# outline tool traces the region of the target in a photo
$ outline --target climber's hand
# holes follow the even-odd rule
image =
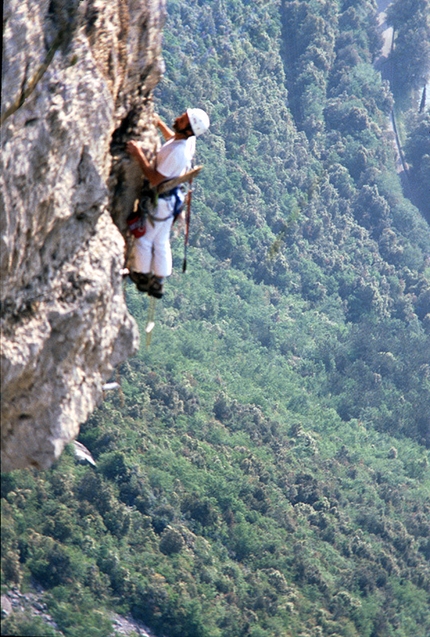
[[[139,146],[134,140],[127,142],[126,146],[126,150],[128,154],[135,158],[139,158],[142,154],[142,152]]]

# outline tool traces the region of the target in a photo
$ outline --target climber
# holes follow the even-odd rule
[[[129,275],[140,291],[146,292],[151,296],[162,298],[164,278],[170,276],[172,269],[172,257],[170,245],[170,232],[176,213],[183,203],[184,193],[176,188],[159,196],[155,210],[146,219],[142,237],[135,239],[135,265]],[[155,123],[166,141],[156,155],[155,167],[152,167],[137,143],[131,140],[127,143],[126,150],[139,164],[140,168],[154,189],[163,182],[183,175],[190,167],[195,151],[195,138],[205,132],[209,127],[209,118],[206,112],[198,108],[191,108],[174,120],[173,131],[155,114]]]

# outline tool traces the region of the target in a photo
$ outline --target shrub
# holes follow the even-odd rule
[[[180,552],[184,546],[185,542],[180,532],[173,528],[167,527],[163,532],[160,539],[159,547],[161,552],[167,555],[171,555]]]

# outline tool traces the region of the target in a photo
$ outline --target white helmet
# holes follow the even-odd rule
[[[210,125],[209,117],[205,111],[201,109],[197,108],[193,108],[186,111],[189,119],[191,128],[195,136],[197,137],[207,131]]]

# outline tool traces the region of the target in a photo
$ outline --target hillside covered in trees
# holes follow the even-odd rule
[[[169,0],[164,42],[166,76],[155,92],[156,108],[167,121],[189,106],[205,107],[212,117],[211,133],[198,140],[198,162],[205,166],[195,186],[187,274],[181,275],[182,242],[175,242],[175,271],[157,308],[152,344],[120,367],[121,391],[109,395],[78,436],[96,459],[96,468],[76,464],[71,448],[49,472],[11,472],[2,479],[2,588],[40,586],[57,629],[49,627],[50,635],[105,637],[113,633],[108,611],[128,614],[150,626],[158,637],[427,637],[430,630],[430,230],[423,214],[405,195],[395,167],[395,148],[388,124],[394,101],[404,123],[405,149],[424,202],[428,161],[428,109],[418,113],[421,79],[428,80],[427,51],[416,61],[401,30],[412,27],[399,17],[408,0],[396,0],[387,13],[399,35],[395,64],[421,72],[415,84],[398,79],[394,87],[373,67],[382,47],[374,3],[367,0]],[[12,615],[3,622],[2,635],[48,635],[40,620]],[[124,287],[128,306],[144,332],[149,302],[128,282]],[[417,25],[428,26],[429,0],[414,3]]]

